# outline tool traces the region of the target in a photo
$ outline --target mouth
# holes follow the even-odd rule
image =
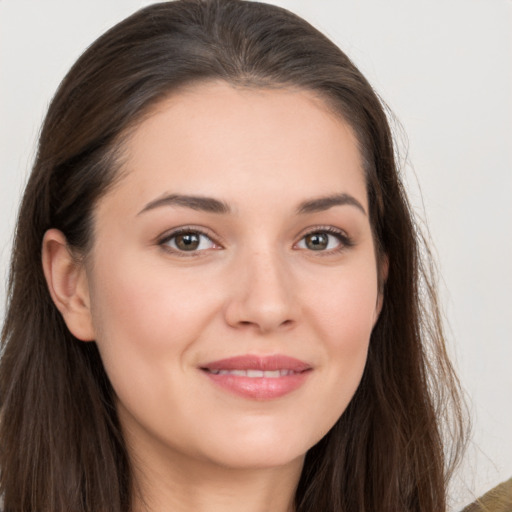
[[[200,368],[213,384],[223,390],[248,399],[263,400],[269,400],[281,397],[295,391],[303,385],[313,370],[312,366],[305,362],[283,355],[264,356],[244,355],[211,362],[201,366]]]
[[[240,369],[231,370],[223,369],[215,369],[203,368],[203,370],[209,373],[216,375],[233,375],[241,377],[258,378],[277,378],[289,376],[298,373],[291,370],[284,369],[276,370],[260,370],[250,369],[246,370]]]

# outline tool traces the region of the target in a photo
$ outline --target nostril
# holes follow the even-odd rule
[[[288,329],[295,325],[300,319],[298,300],[288,289],[283,289],[284,285],[279,289],[275,287],[265,286],[260,282],[260,286],[255,286],[244,287],[240,293],[233,294],[226,302],[223,312],[227,324],[232,327],[246,330],[250,328],[263,332],[267,332],[277,329]]]

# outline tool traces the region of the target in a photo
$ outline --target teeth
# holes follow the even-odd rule
[[[263,377],[265,372],[260,370],[247,370],[247,377]]]
[[[269,371],[256,370],[252,369],[244,370],[239,369],[231,370],[208,369],[209,372],[216,375],[231,375],[243,377],[256,378],[277,378],[294,374],[294,371],[285,369]]]

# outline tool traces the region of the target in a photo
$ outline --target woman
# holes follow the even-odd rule
[[[144,8],[103,35],[80,58],[63,81],[51,105],[42,130],[37,158],[21,206],[12,261],[0,373],[0,484],[6,510],[129,510],[438,511],[446,508],[446,483],[458,457],[464,431],[457,382],[446,354],[429,264],[421,262],[421,245],[396,168],[391,135],[384,110],[368,82],[339,49],[303,20],[275,6],[235,0],[179,0]]]

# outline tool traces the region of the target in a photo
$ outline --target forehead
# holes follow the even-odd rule
[[[351,127],[322,100],[309,91],[285,88],[281,89],[240,88],[217,82],[196,85],[175,93],[158,104],[131,133],[124,145],[123,179],[120,188],[133,197],[135,202],[150,201],[160,194],[173,193],[218,196],[237,206],[258,194],[299,201],[309,196],[348,192],[357,195],[366,208],[366,189],[358,143]]]

